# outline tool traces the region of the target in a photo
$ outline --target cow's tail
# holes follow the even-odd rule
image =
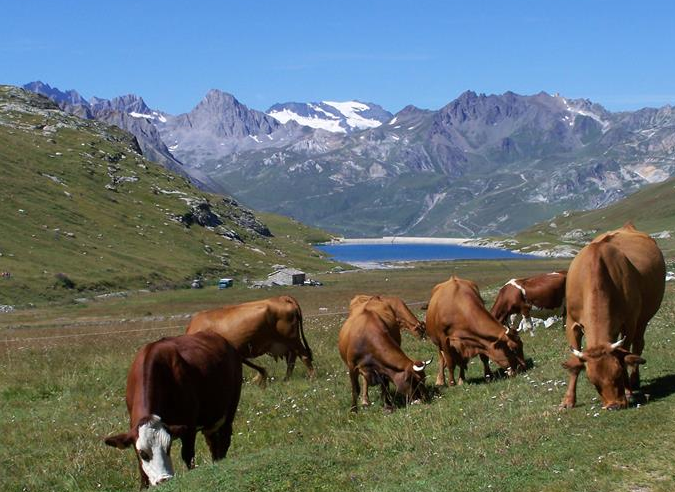
[[[301,309],[298,304],[299,327],[299,329],[303,345],[308,354],[309,361],[313,361],[313,355],[308,343],[306,339],[304,334],[303,321],[303,317]]]

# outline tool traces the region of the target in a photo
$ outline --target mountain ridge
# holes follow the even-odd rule
[[[174,116],[159,112],[164,118],[147,119],[157,130],[170,153],[184,164],[188,174],[199,175],[217,189],[231,194],[254,208],[288,215],[331,231],[349,235],[446,235],[475,236],[511,233],[570,209],[601,207],[630,194],[647,183],[664,180],[675,173],[675,112],[671,106],[614,113],[587,99],[572,99],[543,92],[525,96],[508,91],[503,94],[481,94],[468,90],[437,110],[424,110],[410,105],[393,115],[385,111],[371,128],[336,131],[308,127],[290,119],[284,123],[242,104],[231,94],[213,90],[187,114]],[[335,124],[340,117],[315,103],[288,103],[272,106],[279,112],[292,109],[307,118],[319,112]]]

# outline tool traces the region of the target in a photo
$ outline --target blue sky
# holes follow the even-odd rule
[[[614,111],[675,103],[675,1],[545,0],[404,1],[392,0],[238,1],[75,1],[9,0],[3,3],[0,40],[0,82],[19,85],[37,79],[62,89],[75,88],[85,96],[111,97],[132,92],[143,96],[150,106],[174,113],[189,111],[211,87],[228,91],[249,106],[263,111],[276,102],[356,99],[375,102],[394,112],[409,104],[435,109],[448,103],[466,89],[488,93],[516,92],[528,95],[542,90],[570,97],[586,97]]]

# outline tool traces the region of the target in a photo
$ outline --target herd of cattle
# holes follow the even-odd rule
[[[578,253],[568,269],[525,279],[512,279],[500,290],[491,311],[486,309],[475,282],[454,277],[434,287],[427,307],[426,323],[418,320],[401,299],[391,296],[358,295],[351,300],[349,314],[339,333],[338,350],[347,367],[352,390],[351,409],[356,412],[360,395],[362,405],[369,405],[368,385],[380,385],[385,409],[393,409],[389,383],[408,402],[429,399],[424,372],[432,361],[411,360],[401,349],[401,329],[421,338],[427,336],[438,348],[438,372],[435,385],[446,385],[445,369],[449,372],[449,385],[455,385],[455,367],[459,367],[459,384],[463,383],[469,359],[480,356],[486,378],[491,378],[490,359],[510,376],[526,368],[522,339],[512,326],[515,315],[522,315],[521,328],[531,327],[530,310],[538,308],[566,308],[566,333],[572,354],[564,364],[571,376],[561,408],[574,407],[578,374],[585,368],[590,382],[596,387],[605,409],[626,408],[632,393],[638,389],[645,328],[661,304],[665,287],[665,262],[654,240],[627,223],[623,228],[600,235]],[[265,370],[247,360],[266,353],[287,359],[287,378],[291,376],[298,355],[313,376],[312,354],[303,332],[301,308],[293,297],[283,296],[197,313],[193,316],[185,335],[149,343],[139,350],[128,374],[126,396],[131,430],[105,439],[106,444],[123,449],[133,446],[138,460],[142,488],[170,479],[174,474],[170,456],[171,440],[182,439],[181,456],[189,470],[194,466],[196,432],[202,431],[214,461],[226,457],[242,384],[242,363],[256,369],[261,385],[268,379]],[[582,350],[581,339],[586,336],[586,350]]]

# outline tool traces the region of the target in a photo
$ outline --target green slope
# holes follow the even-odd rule
[[[225,275],[237,278],[262,278],[276,264],[292,265],[309,271],[326,269],[328,265],[309,244],[309,240],[326,240],[328,235],[285,218],[268,216],[272,237],[266,237],[258,232],[265,227],[252,214],[229,199],[200,191],[184,179],[147,160],[139,153],[137,143],[131,135],[117,128],[67,115],[46,99],[13,87],[0,86],[0,271],[11,273],[11,278],[0,277],[0,304],[26,305],[33,302],[78,297],[92,293],[144,288],[170,288],[186,285],[196,274],[211,278]],[[206,208],[205,215],[221,224],[208,227],[181,222],[181,217],[189,217],[200,202]]]
[[[628,221],[632,221],[637,228],[655,236],[666,257],[671,258],[675,257],[675,177],[660,183],[650,185],[624,199],[605,208],[588,211],[567,213],[545,222],[536,225],[519,233],[515,238],[520,243],[525,245],[524,250],[541,248],[543,243],[556,244],[565,243],[576,246],[585,244],[599,233],[620,227]]]

